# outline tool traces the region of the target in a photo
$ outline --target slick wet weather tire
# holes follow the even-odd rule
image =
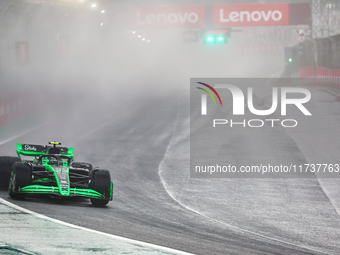
[[[18,192],[18,187],[24,187],[30,185],[32,182],[32,170],[30,166],[25,163],[19,162],[13,163],[13,167],[10,178],[8,190],[9,196],[16,199],[23,199],[26,195],[21,193],[15,193]]]
[[[2,190],[6,190],[8,187],[8,181],[9,181],[12,168],[12,165],[16,162],[20,162],[20,159],[17,157],[5,156],[1,156],[0,159],[0,189]]]
[[[91,180],[90,187],[94,190],[102,194],[104,194],[107,199],[101,199],[91,198],[91,203],[95,206],[105,206],[109,201],[110,193],[111,181],[110,172],[106,170],[94,170],[91,174]]]

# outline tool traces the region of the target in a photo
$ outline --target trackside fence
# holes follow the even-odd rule
[[[288,63],[286,66],[286,70],[288,69],[290,73],[298,73],[299,78],[317,78],[322,83],[318,85],[336,88],[340,89],[340,34],[329,37],[325,38],[312,39],[302,42],[291,48],[292,63]]]

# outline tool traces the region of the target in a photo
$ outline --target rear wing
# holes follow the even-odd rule
[[[34,157],[43,155],[48,154],[48,149],[52,147],[50,146],[37,145],[29,144],[21,144],[17,143],[16,145],[17,149],[16,150],[18,156],[22,161],[21,156],[21,155]],[[74,148],[61,147],[57,147],[60,149],[60,155],[63,155],[68,156],[72,158],[74,157],[73,152],[74,152]]]

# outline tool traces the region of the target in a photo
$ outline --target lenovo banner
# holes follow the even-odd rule
[[[273,26],[296,25],[300,25],[304,24],[308,26],[311,22],[310,17],[310,7],[308,3],[293,3],[291,4],[285,3],[279,4],[252,4],[230,5],[215,5],[213,8],[213,23],[215,27],[235,27],[258,26]]]
[[[135,8],[131,9],[131,19],[133,28],[141,28],[145,29],[160,28],[200,28],[204,27],[205,23],[205,6],[172,6],[170,7],[153,7]]]
[[[229,27],[252,26],[266,26],[289,25],[289,9],[288,4],[252,4],[244,5],[246,4],[238,5],[218,5],[214,6],[214,26],[219,27]]]
[[[130,10],[132,26],[135,29],[145,29],[188,28],[215,28],[262,26],[308,25],[311,25],[311,11],[309,3],[279,3],[277,4],[250,4],[228,5],[184,6],[142,7],[133,8]]]

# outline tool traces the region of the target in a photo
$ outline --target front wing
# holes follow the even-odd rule
[[[113,196],[113,182],[111,182],[110,190],[110,194],[109,197],[106,196],[92,189],[80,188],[69,188],[70,193],[67,197],[76,197],[74,196],[81,197],[91,198],[102,199],[107,199],[112,200]],[[20,188],[19,189],[16,193],[33,194],[43,194],[58,195],[63,196],[60,191],[61,190],[57,187],[52,186],[35,185],[31,185]]]

